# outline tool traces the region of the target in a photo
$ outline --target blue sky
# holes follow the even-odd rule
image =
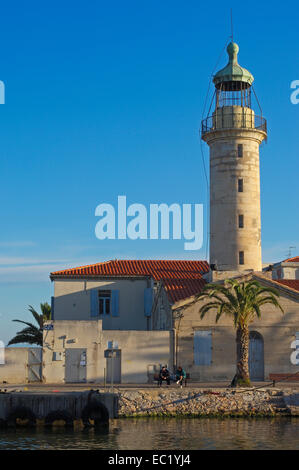
[[[204,247],[199,251],[184,251],[183,241],[106,241],[97,240],[94,233],[96,219],[94,212],[97,205],[104,202],[115,204],[118,195],[126,195],[129,203],[202,203],[207,212],[207,192],[200,150],[199,129],[210,76],[230,33],[230,6],[234,17],[234,37],[240,46],[239,61],[255,75],[255,85],[269,128],[269,140],[261,149],[262,217],[263,262],[277,261],[286,257],[289,246],[296,246],[299,253],[298,186],[298,139],[299,107],[290,103],[290,83],[299,78],[298,55],[298,16],[292,1],[276,5],[272,2],[232,2],[227,7],[223,2],[177,1],[69,1],[30,1],[12,1],[1,6],[0,27],[0,78],[6,86],[6,104],[0,106],[0,169],[1,221],[0,244],[0,310],[1,338],[6,342],[17,330],[12,318],[31,319],[26,309],[29,303],[38,308],[41,301],[50,301],[53,287],[49,280],[49,272],[61,268],[92,263],[113,258],[182,258],[203,259],[206,255],[206,226]],[[208,147],[203,144],[205,161],[208,165]],[[227,57],[223,55],[218,68],[225,65]]]

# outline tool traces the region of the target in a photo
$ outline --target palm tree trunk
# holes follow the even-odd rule
[[[237,370],[236,379],[237,385],[242,386],[249,386],[251,385],[250,381],[248,360],[249,358],[249,330],[247,326],[243,327],[238,327],[236,335],[237,351]]]

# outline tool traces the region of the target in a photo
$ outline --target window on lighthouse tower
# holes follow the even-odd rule
[[[238,144],[238,148],[237,155],[238,153],[238,158],[242,158],[243,156],[243,144]]]
[[[238,192],[243,192],[243,179],[238,179]]]

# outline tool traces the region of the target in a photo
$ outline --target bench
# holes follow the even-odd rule
[[[269,379],[273,381],[275,385],[275,382],[279,382],[283,381],[290,382],[295,382],[299,381],[299,373],[289,374],[291,373],[270,373],[269,375]]]
[[[188,373],[186,373],[186,377],[183,382],[184,382],[185,388],[187,385],[187,381],[191,380],[190,379],[190,374]],[[158,373],[154,374],[154,376],[153,381],[158,383],[156,384],[159,385],[159,374]],[[170,377],[170,381],[176,382],[176,381],[175,377],[173,380],[172,376],[173,378],[172,374]]]

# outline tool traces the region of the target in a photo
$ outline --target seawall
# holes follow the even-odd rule
[[[58,421],[62,421],[67,426],[73,426],[74,422],[81,421],[84,426],[94,425],[99,426],[109,422],[109,419],[117,418],[118,402],[118,398],[116,394],[110,393],[98,393],[98,391],[91,390],[80,392],[58,392],[53,393],[45,392],[16,392],[0,393],[0,427],[4,427],[9,426],[14,427],[23,422],[29,426],[35,426],[39,424],[49,426]]]
[[[257,390],[245,389],[192,389],[188,390],[188,388],[176,389],[157,388],[148,391],[144,390],[131,390],[119,391],[119,406],[118,413],[119,417],[154,416],[176,417],[183,416],[196,417],[221,416],[225,417],[256,416],[271,416],[280,415],[299,416],[299,395],[298,391],[289,389],[287,391],[273,388],[265,388]]]

